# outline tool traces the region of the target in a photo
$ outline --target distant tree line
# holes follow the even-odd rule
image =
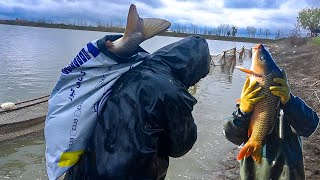
[[[247,26],[245,29],[247,37],[254,38],[262,38],[271,39],[269,38],[279,39],[290,36],[291,37],[302,37],[301,28],[309,31],[309,36],[316,36],[320,35],[320,7],[313,7],[309,8],[304,8],[298,13],[297,22],[291,32],[286,32],[280,29],[276,29],[275,31],[271,32],[271,30],[267,28],[262,29],[262,28],[257,29],[256,27],[252,26]],[[170,29],[172,31],[178,33],[183,33],[202,34],[220,36],[243,37],[245,34],[239,34],[238,27],[231,24],[223,24],[213,28],[211,27],[204,27],[198,26],[194,24],[185,25],[177,24],[173,24]]]
[[[293,30],[288,33],[281,29],[277,29],[272,32],[267,28],[257,28],[253,26],[248,26],[244,29],[242,29],[242,33],[239,33],[239,28],[234,25],[230,24],[222,24],[216,27],[201,26],[194,24],[185,24],[173,23],[169,30],[173,32],[180,33],[197,34],[201,34],[219,36],[242,37],[274,39],[280,39],[288,36],[292,36],[296,37],[301,36],[301,28],[309,31],[309,36],[316,36],[320,34],[320,7],[314,7],[310,8],[305,8],[301,10],[298,14],[297,21]],[[97,27],[101,29],[115,30],[120,31],[124,29],[127,23],[123,20],[114,20],[104,21],[98,20],[98,22],[94,23],[84,20],[70,20],[62,19],[56,20],[40,19],[30,21],[34,22],[52,24],[69,25],[74,26]],[[24,21],[17,18],[16,21]]]
[[[270,29],[266,28],[265,29],[259,28],[257,31],[257,28],[253,26],[247,26],[245,29],[246,34],[239,34],[238,27],[235,26],[231,24],[223,24],[216,27],[210,27],[204,26],[204,27],[193,24],[173,24],[170,28],[171,31],[178,33],[199,34],[211,35],[220,36],[242,37],[247,36],[245,37],[256,38],[263,38],[270,39],[271,37],[271,33]],[[274,37],[272,38],[279,39],[286,37],[287,33],[286,34],[284,30],[278,29],[273,33]]]
[[[170,31],[178,33],[197,34],[211,35],[218,36],[240,37],[261,38],[272,39],[270,38],[279,39],[285,37],[287,34],[282,30],[278,29],[274,32],[271,38],[271,31],[267,28],[263,29],[261,28],[257,28],[253,26],[249,26],[245,28],[242,28],[242,33],[239,33],[239,29],[237,26],[230,24],[222,24],[216,27],[201,26],[194,24],[185,24],[173,23],[169,29]],[[34,22],[52,24],[66,25],[73,26],[96,27],[102,29],[106,29],[110,30],[115,29],[118,31],[125,28],[126,24],[125,20],[115,20],[103,21],[99,20],[95,23],[90,23],[90,21],[82,20],[65,20],[67,19],[59,20],[39,19],[30,21]],[[15,19],[18,21],[24,21],[19,19]]]

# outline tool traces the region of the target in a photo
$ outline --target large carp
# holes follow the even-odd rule
[[[250,121],[248,131],[248,135],[249,139],[241,149],[238,155],[237,159],[241,160],[250,156],[254,159],[254,161],[260,164],[262,157],[262,148],[264,144],[264,140],[267,135],[272,131],[274,124],[278,117],[279,112],[280,98],[272,94],[269,89],[270,86],[275,86],[279,85],[272,80],[275,78],[283,78],[282,72],[276,64],[273,59],[269,53],[262,44],[257,44],[252,50],[252,62],[251,69],[249,70],[242,67],[236,67],[240,70],[248,74],[250,79],[250,84],[257,81],[262,88],[260,95],[264,95],[266,97],[256,104],[253,110]]]

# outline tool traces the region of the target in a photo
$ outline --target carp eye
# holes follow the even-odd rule
[[[265,59],[265,57],[264,56],[260,56],[260,60],[264,61]]]

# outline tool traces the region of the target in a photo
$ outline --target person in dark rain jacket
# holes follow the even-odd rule
[[[210,67],[210,55],[207,42],[199,36],[192,36],[171,44],[160,49],[152,54],[145,56],[141,64],[133,68],[121,76],[114,85],[107,101],[103,104],[101,113],[88,149],[77,164],[66,173],[65,179],[164,179],[169,165],[169,157],[179,157],[184,155],[191,149],[197,138],[197,127],[194,121],[192,114],[193,107],[197,101],[188,91],[189,87],[194,85],[202,78],[208,74]]]
[[[240,161],[240,173],[241,179],[249,180],[253,180],[257,179],[262,180],[276,180],[280,179],[301,180],[305,179],[302,149],[302,144],[300,136],[309,137],[315,130],[319,122],[318,115],[302,100],[298,97],[291,94],[286,78],[282,79],[277,78],[274,81],[280,84],[277,86],[269,87],[272,93],[281,98],[281,108],[283,111],[284,115],[278,116],[280,120],[276,121],[272,132],[266,136],[265,143],[263,147],[262,161],[261,164],[256,163],[250,156]],[[253,92],[260,87],[257,84],[252,86],[244,86],[243,90],[248,96],[241,98],[241,103],[237,105],[232,117],[227,121],[224,127],[225,135],[228,140],[237,145],[240,145],[248,140],[248,127],[253,108],[259,98],[258,91]]]

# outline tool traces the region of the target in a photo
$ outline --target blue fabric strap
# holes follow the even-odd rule
[[[100,52],[98,48],[96,48],[91,42],[87,44],[88,51],[95,57],[97,57],[98,56]]]

